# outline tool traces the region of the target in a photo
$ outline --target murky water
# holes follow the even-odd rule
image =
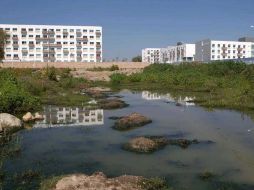
[[[130,106],[123,109],[113,110],[89,110],[85,108],[76,108],[47,106],[44,110],[45,120],[37,123],[32,129],[20,131],[18,135],[21,143],[21,154],[17,157],[7,160],[4,164],[4,169],[11,175],[31,169],[38,171],[45,176],[57,175],[78,172],[90,174],[96,171],[102,171],[109,176],[116,176],[125,174],[138,175],[149,177],[165,177],[169,184],[180,190],[190,189],[201,190],[207,189],[216,190],[221,188],[228,189],[254,189],[254,168],[254,121],[246,115],[235,111],[223,110],[217,110],[209,111],[190,102],[196,97],[179,96],[174,97],[169,93],[165,94],[153,93],[146,91],[133,93],[129,91],[123,91],[119,94]],[[143,135],[165,135],[175,138],[197,139],[201,141],[211,141],[215,143],[191,145],[188,149],[182,149],[176,146],[168,146],[161,150],[149,155],[131,153],[121,149],[121,145],[133,137]],[[122,116],[133,112],[138,112],[153,119],[153,123],[140,128],[125,132],[121,132],[111,129],[114,121],[107,119],[112,116]],[[206,171],[210,171],[216,174],[223,183],[202,181],[197,175]],[[9,180],[3,189],[16,189],[13,181]],[[251,186],[235,186],[231,183],[246,184]]]

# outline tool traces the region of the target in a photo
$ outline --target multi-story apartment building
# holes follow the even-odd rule
[[[189,62],[194,61],[195,49],[195,44],[186,44],[178,43],[177,46],[170,46],[166,48],[147,48],[142,50],[142,60],[143,62],[152,63],[174,63]]]
[[[195,49],[195,44],[184,44],[179,42],[178,44],[177,42],[177,46],[169,46],[169,47],[165,49],[164,54],[166,54],[162,57],[164,57],[164,63],[177,63],[186,62],[190,62],[194,61]]]
[[[5,49],[5,57],[4,61],[9,62],[7,61],[50,62],[102,62],[102,27],[96,26],[66,26],[44,25],[18,25],[0,24],[0,30],[6,31],[8,38]]]
[[[162,61],[162,55],[163,57],[162,53],[161,48],[145,48],[147,49],[143,49],[142,52],[142,62],[151,63],[151,64],[154,63],[161,63]]]
[[[254,44],[253,42],[237,41],[219,41],[207,39],[208,40],[203,40],[196,43],[196,49],[195,60],[198,61],[204,62],[208,62],[216,60],[220,60],[241,59],[253,57]]]

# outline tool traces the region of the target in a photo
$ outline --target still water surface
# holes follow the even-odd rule
[[[4,168],[10,175],[32,169],[38,171],[45,176],[58,175],[79,172],[90,174],[96,171],[102,171],[109,176],[116,176],[125,174],[138,175],[149,177],[159,176],[166,178],[169,184],[180,190],[190,189],[201,190],[206,189],[210,190],[219,189],[220,184],[200,181],[198,174],[206,171],[210,171],[218,175],[221,181],[234,183],[254,185],[254,121],[249,117],[239,112],[226,110],[217,110],[209,111],[190,102],[195,96],[190,97],[182,96],[172,97],[170,93],[162,94],[145,91],[141,92],[121,91],[118,95],[131,106],[123,109],[113,110],[89,110],[82,107],[78,108],[46,106],[44,110],[45,120],[37,123],[29,130],[23,130],[18,133],[21,145],[21,155],[15,158],[7,160],[4,164]],[[131,153],[121,149],[121,145],[133,137],[143,135],[165,135],[175,138],[197,139],[201,141],[211,141],[215,143],[191,145],[187,150],[174,146],[168,146],[161,150],[149,155]],[[133,112],[138,112],[153,119],[152,123],[143,127],[129,131],[121,132],[111,129],[114,120],[107,119],[112,116],[122,116]],[[14,184],[10,181],[5,189],[15,189]],[[234,189],[254,189],[254,187],[238,186]]]

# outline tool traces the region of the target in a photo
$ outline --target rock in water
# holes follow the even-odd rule
[[[115,98],[111,99],[108,99],[100,100],[98,103],[102,109],[116,109],[123,108],[128,106],[128,104],[127,104],[123,101],[119,99]]]
[[[113,128],[119,130],[128,130],[134,128],[143,126],[152,122],[152,120],[147,117],[142,115],[138,113],[133,113],[131,114],[123,117],[117,120],[114,125]]]
[[[33,115],[29,112],[27,112],[22,118],[24,122],[28,122],[34,120],[34,119]]]
[[[43,120],[45,118],[37,112],[36,111],[34,118],[36,120]]]
[[[127,143],[123,146],[123,149],[128,150],[133,152],[142,153],[150,153],[155,151],[167,145],[168,144],[168,140],[166,138],[162,137],[154,137],[150,138],[146,137],[139,137],[132,139]]]
[[[4,130],[8,130],[7,131],[17,128],[21,128],[22,127],[22,123],[21,120],[14,116],[10,114],[6,113],[1,113],[0,116],[0,132]]]

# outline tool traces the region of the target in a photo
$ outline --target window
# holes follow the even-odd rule
[[[212,44],[212,47],[215,47],[215,44]]]
[[[23,34],[22,37],[23,38],[25,38],[27,36]]]
[[[56,38],[61,38],[61,35],[57,35]]]
[[[5,28],[6,31],[10,31],[10,28]]]
[[[73,39],[75,37],[72,35],[69,37]]]
[[[87,32],[86,28],[85,30],[84,28],[83,32]]]
[[[91,45],[94,45],[94,42],[90,42]]]
[[[63,42],[63,44],[68,44],[68,42]]]
[[[29,38],[33,38],[33,35],[29,35]]]
[[[92,33],[95,31],[93,30],[88,31],[91,33]]]
[[[18,51],[18,48],[13,48],[14,51]]]
[[[17,28],[13,28],[14,33],[16,30],[17,32]]]
[[[220,47],[220,44],[216,45],[219,47]]]
[[[29,28],[28,32],[29,31],[33,31],[33,28]]]
[[[34,29],[37,31],[35,32],[40,32],[40,29],[38,28]]]
[[[56,29],[57,33],[58,32],[62,31],[60,29]]]
[[[70,32],[74,32],[74,29],[70,29]]]

